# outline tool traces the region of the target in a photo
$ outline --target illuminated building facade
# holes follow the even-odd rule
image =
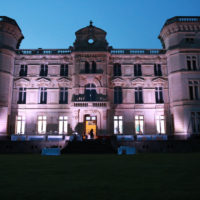
[[[93,128],[94,136],[118,134],[163,134],[187,136],[194,133],[200,133],[200,17],[174,17],[166,21],[159,36],[164,49],[115,49],[109,46],[106,40],[106,32],[90,23],[87,27],[81,29],[76,32],[76,39],[72,47],[65,49],[19,49],[20,42],[24,38],[21,31],[15,20],[7,17],[0,17],[0,134],[25,134],[29,135],[42,134],[69,134],[75,131],[82,134],[88,134]]]

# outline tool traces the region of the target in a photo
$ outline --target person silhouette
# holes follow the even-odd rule
[[[90,138],[93,139],[94,135],[93,130],[92,128],[90,131]]]

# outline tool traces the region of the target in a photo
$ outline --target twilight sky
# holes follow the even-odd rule
[[[67,48],[73,45],[75,38],[75,31],[88,25],[90,20],[94,21],[94,26],[101,28],[107,32],[107,40],[110,46],[117,48],[161,48],[160,42],[157,37],[165,21],[174,16],[200,16],[200,0],[0,0],[0,16],[7,16],[16,20],[20,27],[25,37],[20,47],[28,49],[35,48]]]

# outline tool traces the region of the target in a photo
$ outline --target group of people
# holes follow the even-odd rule
[[[84,139],[87,139],[89,134],[91,140],[92,139],[94,138],[94,132],[92,128],[87,136],[85,132],[84,133],[83,135]]]

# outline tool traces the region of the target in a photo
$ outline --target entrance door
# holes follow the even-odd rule
[[[90,139],[90,131],[93,129],[94,138],[96,138],[97,128],[97,117],[95,116],[85,115],[85,121],[84,119],[85,123],[85,133],[88,139],[89,137]]]

